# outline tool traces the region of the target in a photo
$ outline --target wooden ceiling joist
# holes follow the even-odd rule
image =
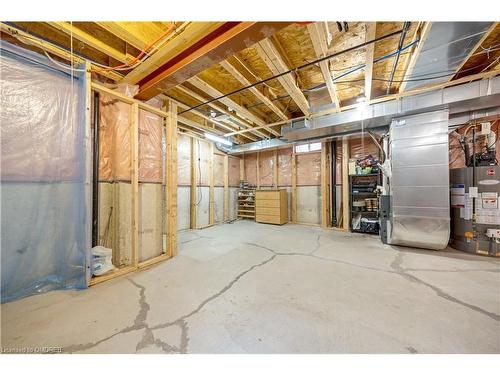
[[[261,92],[258,88],[254,86],[249,88],[249,91],[253,93],[258,99],[275,113],[283,120],[287,120],[288,116],[269,98]],[[245,76],[245,75],[240,72],[237,67],[227,60],[223,60],[220,64],[226,70],[235,78],[241,83],[245,86],[250,86],[253,84]]]
[[[207,105],[226,116],[233,118],[239,126],[249,129],[253,128],[252,124],[245,120],[240,118],[214,102],[212,102]],[[175,88],[180,91],[194,98],[202,103],[207,101],[207,99],[195,92],[191,90],[184,86],[180,85]],[[256,135],[260,138],[267,138],[269,136],[259,131],[252,131],[252,133]]]
[[[223,60],[238,51],[246,48],[289,24],[288,22],[226,22],[215,30],[192,45],[186,47],[178,54],[168,61],[163,61],[162,65],[139,82],[140,88],[136,98],[146,100],[160,93],[178,85],[213,65]]]
[[[228,97],[225,97],[217,100],[228,107],[234,109],[237,114],[242,117],[250,121],[258,126],[264,126],[266,122],[251,112]],[[188,80],[188,82],[211,97],[216,98],[225,95],[204,81],[196,76]],[[273,135],[280,136],[280,133],[273,129],[268,129]]]
[[[214,124],[221,128],[230,131],[228,132],[233,132],[235,129],[235,125],[230,126],[220,121],[218,121],[206,115],[200,111],[194,109],[190,111],[190,112],[205,119],[205,120]],[[160,94],[160,97],[165,98],[163,99],[171,100],[176,103],[181,110],[189,109],[189,106],[181,102],[170,96],[164,94]],[[251,141],[256,141],[257,138],[249,134],[244,134],[243,136]]]
[[[286,65],[277,49],[269,39],[264,39],[255,46],[260,58],[264,61],[273,74],[276,75],[283,73],[289,70],[288,66]],[[309,103],[300,89],[295,82],[295,81],[291,74],[286,74],[277,78],[277,79],[290,96],[305,115],[309,115],[310,111]]]
[[[136,35],[133,31],[128,29],[119,22],[96,22],[97,25],[116,36],[122,40],[140,50],[144,49],[146,47],[147,43]],[[148,22],[149,25],[153,23]]]
[[[49,25],[84,43],[93,48],[109,56],[118,61],[124,63],[128,62],[132,58],[127,54],[112,47],[98,39],[92,35],[74,26],[68,22],[48,22]]]
[[[370,101],[371,99],[372,84],[373,70],[373,65],[374,55],[375,43],[371,43],[366,47],[366,51],[365,56],[366,54],[365,77],[365,88],[364,90],[366,101]],[[368,41],[374,40],[376,36],[376,22],[367,22],[366,27],[366,35],[365,40]]]
[[[317,22],[312,24],[308,25],[308,30],[314,49],[317,58],[321,58],[327,55],[328,53],[327,37],[324,22]],[[340,103],[335,85],[332,78],[332,75],[329,68],[329,64],[328,60],[324,60],[319,63],[320,69],[332,102],[335,104],[336,109],[340,109]]]

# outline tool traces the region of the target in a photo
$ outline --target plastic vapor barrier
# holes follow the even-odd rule
[[[177,143],[178,170],[178,185],[183,186],[189,186],[191,183],[191,139],[189,136],[178,134]]]
[[[308,186],[321,185],[321,152],[310,152],[312,153],[297,154],[297,186]]]
[[[228,168],[229,186],[234,187],[238,187],[240,182],[240,159],[236,157],[232,156],[229,156],[228,164]]]
[[[259,186],[266,187],[273,186],[273,181],[274,177],[273,174],[274,169],[275,159],[274,151],[261,151],[259,157]]]
[[[278,149],[278,179],[277,186],[292,186],[291,180],[292,170],[292,148]]]
[[[256,153],[252,153],[250,154],[244,154],[243,159],[244,157],[244,179],[251,185],[257,186],[257,158]]]
[[[85,76],[74,71],[73,80],[69,71],[62,72],[40,55],[2,42],[0,61],[1,67],[1,208],[1,301],[5,302],[29,295],[56,289],[85,288],[87,284],[88,270],[90,263],[90,202],[85,185],[87,146],[85,139]]]
[[[214,185],[219,187],[223,187],[224,185],[224,156],[219,154],[214,154],[214,171],[213,169],[214,177]]]

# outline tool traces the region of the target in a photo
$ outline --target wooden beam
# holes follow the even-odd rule
[[[215,22],[211,23],[207,22],[191,22],[181,30],[177,30],[167,43],[165,43],[152,55],[146,60],[126,75],[123,81],[124,83],[135,84],[156,70],[166,61],[170,60],[187,48],[191,46],[218,28],[224,23],[220,22]]]
[[[249,88],[249,91],[253,93],[258,99],[275,113],[283,120],[287,120],[288,116],[270,99],[261,92],[257,87],[254,86]],[[220,63],[220,65],[242,84],[245,86],[249,86],[253,84],[239,71],[235,65],[231,64],[228,60],[225,60]]]
[[[268,39],[264,39],[258,43],[255,47],[260,57],[265,63],[274,75],[283,73],[289,70],[282,57],[272,42]],[[300,89],[297,85],[291,73],[277,78],[280,83],[306,116],[309,115],[310,110],[309,103]]]
[[[125,95],[115,90],[113,90],[105,86],[95,82],[92,82],[92,89],[97,92],[104,93],[111,95],[123,102],[129,104],[137,104],[140,108],[164,118],[168,116],[166,112],[157,108]]]
[[[329,177],[329,170],[328,166],[329,158],[329,142],[322,142],[321,153],[321,178],[320,176],[321,184],[321,226],[326,228],[330,226],[329,215]]]
[[[139,148],[139,130],[138,126],[139,120],[139,108],[137,103],[135,103],[130,106],[130,127],[131,171],[131,260],[132,266],[137,267],[138,263],[138,240],[139,230],[138,226],[139,216],[139,192],[138,173],[139,164],[138,160]]]
[[[229,219],[229,157],[226,153],[224,156],[224,175],[223,179],[224,183],[224,214],[223,221],[228,221]]]
[[[207,105],[219,112],[236,120],[238,124],[248,129],[254,134],[255,134],[261,138],[267,138],[268,136],[260,131],[251,131],[255,127],[251,123],[245,120],[240,118],[227,110],[221,106],[213,102]],[[175,88],[203,103],[207,101],[207,99],[193,91],[184,86],[180,85]]]
[[[375,43],[371,43],[366,47],[365,58],[366,63],[365,68],[365,83],[364,90],[366,101],[371,100],[372,82],[373,72],[373,65],[374,55]],[[366,22],[366,34],[365,41],[367,42],[376,39],[376,22]]]
[[[242,158],[240,158],[240,181],[241,181],[245,180],[245,176],[244,161],[244,154]]]
[[[140,38],[133,32],[119,22],[94,22],[99,26],[127,43],[140,50],[143,50],[147,45],[147,41],[145,41]],[[155,24],[151,22],[147,22],[149,28],[150,27]]]
[[[451,81],[456,75],[460,73],[460,71],[469,60],[477,51],[491,34],[497,26],[500,23],[496,22],[493,22],[489,29],[485,32],[481,38],[476,44],[470,51],[456,70],[454,75],[449,77],[448,81]]]
[[[215,196],[214,192],[215,188],[214,183],[214,145],[211,141],[209,144],[210,154],[208,175],[209,173],[209,225],[213,225],[215,222]]]
[[[410,60],[403,77],[402,82],[399,88],[398,92],[402,94],[405,90],[407,84],[407,80],[411,77],[414,67],[426,41],[429,34],[432,26],[432,22],[427,22],[422,25],[421,31],[418,31],[418,35],[419,41],[416,47],[411,55]]]
[[[266,122],[251,112],[228,97],[225,97],[218,100],[221,103],[229,107],[234,109],[236,113],[255,124],[259,126],[262,126],[266,124]],[[219,97],[225,95],[204,81],[199,78],[195,76],[188,80],[189,84],[190,83],[200,90],[204,92],[208,95],[213,98]],[[268,129],[271,133],[277,136],[280,136],[280,133],[272,129]]]
[[[120,62],[125,63],[131,59],[127,55],[127,54],[114,48],[103,42],[94,36],[74,26],[69,22],[46,22],[51,26],[78,40],[95,49],[107,55]]]
[[[177,255],[177,217],[178,213],[177,208],[177,195],[178,173],[177,146],[177,105],[171,101],[166,101],[165,109],[168,114],[165,121],[166,129],[166,154],[165,167],[166,173],[165,180],[166,184],[167,230],[167,256],[172,257]]]
[[[278,187],[278,160],[279,162],[278,155],[278,149],[275,149],[274,152],[273,174],[273,186],[276,190]]]
[[[256,180],[257,189],[260,189],[260,151],[257,151],[256,160]]]
[[[139,82],[140,89],[136,97],[145,100],[157,95],[162,91],[172,88],[223,60],[237,51],[242,50],[288,25],[288,22],[225,22],[221,26],[192,45],[184,48],[182,52],[169,60],[164,60],[160,67]]]
[[[344,136],[342,139],[342,208],[343,218],[342,216],[343,224],[343,228],[348,231],[350,230],[350,213],[349,190],[349,173],[348,169],[349,149],[349,144],[348,137]]]
[[[85,121],[84,134],[85,166],[85,193],[86,207],[92,207],[93,187],[93,160],[96,156],[92,151],[93,142],[92,137],[93,130],[92,127],[92,101],[91,78],[91,64],[87,61],[85,65]],[[88,238],[92,243],[94,233],[98,239],[99,239],[99,222],[97,222],[97,234],[93,232],[93,221],[87,219],[87,232]],[[92,265],[87,263],[91,259],[86,257],[85,261],[88,268],[86,268],[86,277],[87,285],[89,285],[92,275]],[[97,124],[94,124],[94,129],[97,129]],[[96,220],[100,219],[98,214],[96,219]]]
[[[291,196],[291,215],[292,223],[296,223],[297,221],[297,163],[295,150],[295,146],[292,146],[292,155],[291,178],[292,187]]]
[[[198,140],[194,138],[191,138],[191,175],[190,198],[190,229],[196,229],[197,227],[196,208],[197,210],[197,184],[198,174],[197,165],[198,161],[197,144]]]
[[[308,29],[309,33],[315,52],[316,58],[321,58],[328,55],[328,51],[327,38],[324,27],[321,22],[317,22],[308,25]],[[335,104],[335,108],[339,110],[340,108],[340,103],[336,87],[333,81],[331,72],[329,68],[329,60],[324,60],[318,63],[329,94],[332,102]]]

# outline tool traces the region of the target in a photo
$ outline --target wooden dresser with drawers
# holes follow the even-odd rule
[[[274,224],[285,224],[288,220],[288,204],[287,189],[279,189],[277,190],[257,190],[255,194],[255,213],[256,211],[255,219],[257,222]]]

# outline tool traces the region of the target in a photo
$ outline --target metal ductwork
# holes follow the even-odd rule
[[[500,76],[488,79],[410,96],[395,100],[364,106],[358,108],[311,119],[307,127],[296,129],[289,125],[282,127],[282,137],[289,141],[295,141],[341,135],[389,125],[393,118],[439,110],[448,110],[451,116],[466,112],[498,107],[500,100]]]
[[[405,90],[411,90],[420,87],[433,84],[437,84],[448,81],[451,77],[449,72],[456,72],[462,62],[468,57],[470,53],[493,23],[491,22],[434,22],[430,24],[430,29],[410,75],[406,79],[410,80],[407,84]],[[422,80],[421,77],[437,77],[434,78]]]
[[[402,117],[394,120],[391,125],[389,151],[391,163],[390,192],[391,210],[389,226],[387,230],[389,244],[440,250],[447,246],[450,233],[450,227],[448,141],[448,110],[434,112]]]

